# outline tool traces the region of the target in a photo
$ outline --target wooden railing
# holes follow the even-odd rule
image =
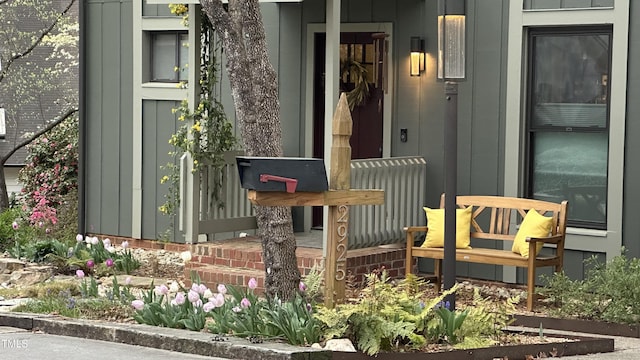
[[[397,157],[373,159],[351,160],[351,189],[383,189],[385,193],[385,205],[352,206],[350,211],[349,248],[354,249],[395,243],[404,241],[403,227],[412,224],[420,224],[425,215],[421,208],[424,204],[426,185],[426,161],[421,157]],[[200,209],[199,234],[212,234],[255,229],[256,223],[252,206],[247,199],[246,190],[241,188],[235,157],[241,153],[236,152],[227,154],[226,160],[227,164],[223,175],[221,196],[225,207],[219,208],[213,201],[213,172],[206,169],[200,172]]]

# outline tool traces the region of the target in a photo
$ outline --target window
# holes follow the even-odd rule
[[[611,54],[611,38],[612,32],[610,28],[584,28],[580,29],[543,29],[529,31],[529,59],[527,129],[528,159],[527,190],[530,197],[558,202],[569,199],[568,225],[573,226],[600,229],[606,229],[609,108],[608,84]]]
[[[152,44],[152,81],[161,82],[173,82],[186,81],[188,73],[186,67],[188,60],[188,34],[185,32],[157,32],[152,34],[151,38]]]

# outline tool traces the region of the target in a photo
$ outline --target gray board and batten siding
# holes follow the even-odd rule
[[[125,236],[131,236],[132,142],[131,120],[132,116],[132,90],[131,81],[133,68],[132,63],[132,0],[114,1],[89,0],[84,2],[86,27],[80,36],[85,36],[84,60],[86,68],[84,76],[85,88],[84,94],[86,131],[85,192],[86,199],[85,214],[86,231],[91,233],[110,234]]]

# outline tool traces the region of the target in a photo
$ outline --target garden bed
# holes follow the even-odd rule
[[[297,359],[326,360],[369,360],[374,358],[362,353],[336,352],[293,346],[277,342],[251,343],[244,339],[230,337],[224,341],[213,341],[215,336],[208,333],[155,327],[145,325],[117,324],[95,321],[66,319],[51,315],[31,314],[0,313],[0,326],[9,326],[32,330],[39,330],[49,334],[71,336],[160,348],[167,350],[211,356],[222,356],[226,358],[258,358],[270,360],[292,360]],[[614,351],[614,343],[613,339],[558,335],[544,335],[548,338],[558,337],[557,343],[553,341],[542,344],[522,344],[490,347],[473,349],[426,352],[381,352],[375,357],[380,360],[446,360],[471,359],[476,360],[501,358],[516,359],[524,359],[527,355],[543,357],[556,357],[609,352]],[[537,337],[537,333],[529,333],[533,337]]]
[[[427,352],[382,352],[376,355],[377,360],[451,360],[470,359],[476,360],[489,359],[524,359],[529,355],[535,358],[557,357],[610,352],[614,351],[614,339],[558,335],[544,335],[546,339],[555,337],[559,340],[538,344],[520,344],[461,350],[454,350]],[[333,352],[332,360],[360,360],[371,359],[372,357],[362,353]],[[536,333],[528,333],[533,337],[537,337]]]

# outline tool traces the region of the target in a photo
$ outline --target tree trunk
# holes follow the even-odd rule
[[[200,0],[202,6],[222,40],[223,48],[227,58],[227,70],[246,154],[252,156],[279,157],[283,155],[279,105],[277,75],[269,60],[263,23],[257,0],[229,0],[227,11],[220,0]],[[285,299],[290,297],[297,289],[300,278],[295,252],[296,244],[293,232],[291,211],[290,207],[271,207],[255,206],[258,229],[258,234],[261,238],[266,275],[265,287],[267,295],[275,295]]]

